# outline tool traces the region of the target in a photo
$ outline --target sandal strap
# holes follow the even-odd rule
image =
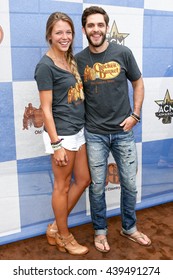
[[[57,236],[56,241],[59,246],[64,247],[65,247],[70,243],[74,244],[76,241],[74,238],[74,237],[70,232],[70,235],[69,236],[65,238],[61,236],[57,233],[56,236]]]
[[[106,236],[100,239],[95,236],[94,240],[95,246],[95,247],[98,251],[105,252],[109,252],[110,250],[109,244],[107,240],[107,237]],[[100,243],[103,247],[104,248],[100,248],[99,245]],[[108,245],[108,250],[107,248]]]
[[[71,233],[67,238],[63,238],[62,236],[62,241],[64,245],[65,246],[66,246],[70,243],[74,243],[75,241],[74,237]]]
[[[98,243],[103,244],[101,245],[105,245],[105,243],[108,243],[107,238],[99,239],[95,238],[95,242]]]
[[[137,233],[139,234],[133,236],[133,235],[130,237],[137,239],[141,238],[145,239],[145,235],[141,232]]]

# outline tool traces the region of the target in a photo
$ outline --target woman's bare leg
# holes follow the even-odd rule
[[[52,158],[52,166],[54,174],[54,188],[52,196],[52,205],[54,212],[58,229],[58,233],[55,234],[55,244],[58,250],[62,252],[67,252],[74,255],[82,255],[87,253],[88,249],[86,246],[80,245],[69,231],[68,226],[68,203],[70,191],[71,187],[70,187],[72,172],[76,163],[76,158],[78,161],[78,156],[76,156],[76,152],[66,151],[69,162],[66,166],[62,167],[56,164],[53,155]],[[72,199],[73,203],[75,203],[79,196],[83,192],[75,191],[75,194]]]
[[[90,182],[90,174],[88,166],[88,162],[86,150],[86,145],[82,145],[80,149],[76,154],[74,165],[73,173],[74,175],[74,181],[71,186],[69,191],[68,198],[68,212],[69,214],[78,201],[85,189],[89,186]]]
[[[59,232],[64,237],[69,235],[68,224],[67,226],[68,212],[68,196],[70,185],[73,167],[74,165],[75,156],[75,152],[71,152],[67,151],[67,156],[68,154],[69,161],[68,165],[62,167],[57,165],[56,164],[54,159],[52,155],[52,167],[54,175],[54,189],[52,195],[52,205],[55,217]]]
[[[86,149],[86,145],[85,144],[79,149],[81,150],[77,151],[75,156],[73,172],[75,181],[73,182],[72,183],[68,193],[68,199],[67,203],[68,215],[74,207],[78,201],[82,194],[86,188],[90,183],[90,174],[88,166],[88,162]],[[53,230],[54,229],[57,229],[57,225],[56,220],[55,220],[52,225]]]

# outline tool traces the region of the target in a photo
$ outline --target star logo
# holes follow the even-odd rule
[[[170,95],[168,90],[167,90],[165,95],[164,100],[159,100],[155,101],[156,103],[159,107],[158,113],[157,111],[155,114],[157,118],[158,116],[158,119],[162,119],[162,123],[164,124],[168,124],[171,123],[171,119],[173,116],[173,99],[171,99]]]
[[[129,34],[130,33],[121,33],[119,32],[115,21],[114,20],[110,33],[108,33],[108,38],[107,38],[109,42],[114,42],[121,45],[124,45],[125,39]]]

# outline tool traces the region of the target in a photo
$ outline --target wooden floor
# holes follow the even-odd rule
[[[121,227],[121,221],[119,215],[108,219],[108,225],[109,229],[108,238],[111,248],[110,253],[101,253],[96,250],[93,245],[93,231],[92,224],[87,224],[72,228],[71,231],[79,243],[88,245],[89,253],[84,256],[73,256],[67,253],[62,253],[57,250],[55,246],[48,245],[45,235],[40,236],[16,242],[0,246],[0,259],[3,260],[173,260],[173,202],[168,203],[138,211],[137,210],[138,229],[149,236],[152,241],[152,245],[147,248],[131,241],[119,235]]]

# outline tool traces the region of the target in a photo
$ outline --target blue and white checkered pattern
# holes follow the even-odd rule
[[[87,45],[86,38],[82,36],[81,25],[81,15],[84,8],[93,5],[102,6],[108,13],[110,17],[110,30],[115,20],[118,33],[129,33],[123,43],[133,51],[143,75],[145,86],[145,98],[142,113],[142,121],[134,129],[137,144],[139,159],[139,167],[137,179],[138,193],[138,201],[137,208],[139,209],[173,200],[173,173],[171,168],[157,169],[157,163],[161,154],[162,144],[165,145],[164,151],[168,150],[168,157],[173,159],[173,145],[166,146],[166,139],[173,139],[172,113],[173,109],[173,76],[171,72],[173,61],[173,2],[169,0],[160,1],[150,0],[135,0],[131,1],[119,0],[75,0],[64,1],[60,0],[1,0],[0,9],[0,25],[4,35],[1,42],[2,33],[0,36],[0,168],[0,245],[5,243],[45,233],[47,224],[54,219],[51,203],[51,196],[53,181],[49,156],[45,156],[42,141],[42,127],[36,127],[31,123],[28,129],[23,129],[23,120],[25,108],[31,103],[35,108],[39,108],[39,99],[37,87],[33,77],[36,64],[47,49],[47,44],[45,40],[45,26],[48,16],[55,11],[61,11],[66,13],[73,19],[76,31],[74,49],[75,54]],[[90,221],[88,197],[85,191],[69,218],[69,227]],[[119,214],[119,196],[120,188],[112,184],[107,188],[108,216]],[[170,113],[170,122],[165,123],[155,115],[161,108],[158,104],[163,104],[165,100],[168,104],[167,108]],[[165,99],[167,90],[169,92],[170,100]]]

